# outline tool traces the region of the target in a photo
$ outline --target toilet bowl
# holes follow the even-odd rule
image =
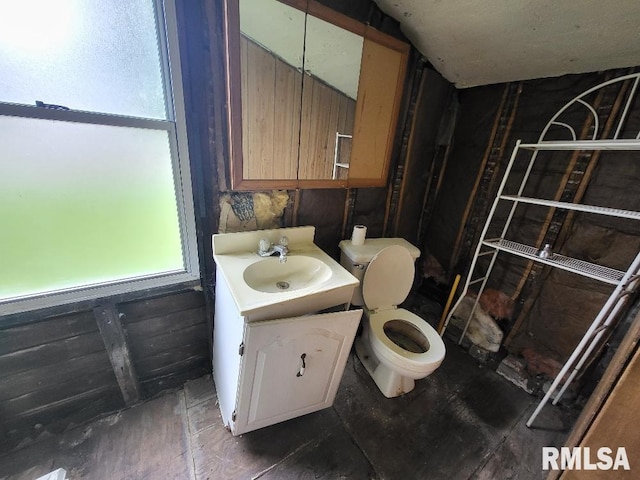
[[[361,335],[356,338],[356,353],[382,393],[389,398],[407,393],[414,388],[416,379],[424,378],[434,372],[443,361],[446,351],[443,341],[434,328],[418,315],[396,306],[405,300],[413,284],[415,259],[419,254],[419,250],[402,239],[367,239],[367,248],[352,246],[348,240],[339,243],[342,251],[341,264],[357,275],[359,271],[361,296],[355,295],[356,303],[360,297],[365,307]]]

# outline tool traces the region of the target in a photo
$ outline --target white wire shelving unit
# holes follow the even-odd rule
[[[517,141],[505,170],[502,180],[480,236],[463,289],[456,303],[446,316],[442,336],[457,308],[469,291],[469,287],[478,285],[475,302],[467,318],[459,342],[463,341],[499,253],[517,256],[599,281],[612,286],[613,290],[552,383],[550,387],[526,423],[529,428],[537,416],[555,393],[553,404],[557,403],[585,364],[640,282],[640,251],[625,272],[579,259],[541,250],[540,246],[528,245],[513,241],[506,238],[517,208],[521,205],[530,205],[609,216],[640,221],[640,212],[622,209],[530,197],[523,195],[540,152],[550,151],[585,152],[608,151],[640,151],[640,132],[635,132],[635,138],[622,138],[625,125],[636,100],[636,95],[640,81],[640,73],[620,77],[600,84],[584,92],[570,101],[554,115],[544,128],[537,143],[524,143]],[[617,86],[626,88],[622,108],[607,128],[607,138],[600,138],[604,130],[595,107],[589,101],[601,89]],[[570,120],[576,118],[576,111],[583,111],[590,119],[592,126],[589,139],[579,139]],[[494,217],[499,206],[506,204],[507,216],[499,235],[488,238],[487,233],[494,224]],[[522,175],[516,194],[504,194],[508,182],[513,189],[513,177]],[[570,140],[546,140],[560,130],[570,135]],[[485,273],[477,273],[480,257],[490,257]],[[528,153],[524,160],[526,167],[515,174],[514,164]],[[580,118],[584,122],[584,114]]]

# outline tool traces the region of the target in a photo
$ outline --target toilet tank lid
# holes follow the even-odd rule
[[[360,246],[356,246],[352,244],[351,240],[343,240],[339,243],[339,247],[344,254],[354,263],[364,264],[370,262],[372,258],[385,248],[394,245],[399,245],[405,247],[410,253],[414,261],[420,256],[420,250],[405,239],[401,238],[366,238],[364,244]]]

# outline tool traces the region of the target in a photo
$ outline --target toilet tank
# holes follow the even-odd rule
[[[389,246],[395,245],[399,245],[408,249],[415,262],[420,255],[420,251],[418,248],[402,238],[367,238],[362,246],[354,246],[350,240],[344,240],[339,243],[339,247],[341,251],[340,261],[341,265],[360,281],[360,285],[355,289],[352,300],[352,304],[356,306],[360,306],[364,305],[361,285],[367,267],[372,258],[383,249]]]

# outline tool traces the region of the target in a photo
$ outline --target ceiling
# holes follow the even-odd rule
[[[589,72],[640,65],[640,0],[374,0],[383,11],[400,22],[402,31],[413,44],[445,78],[460,88],[519,80],[559,76],[564,74]]]

